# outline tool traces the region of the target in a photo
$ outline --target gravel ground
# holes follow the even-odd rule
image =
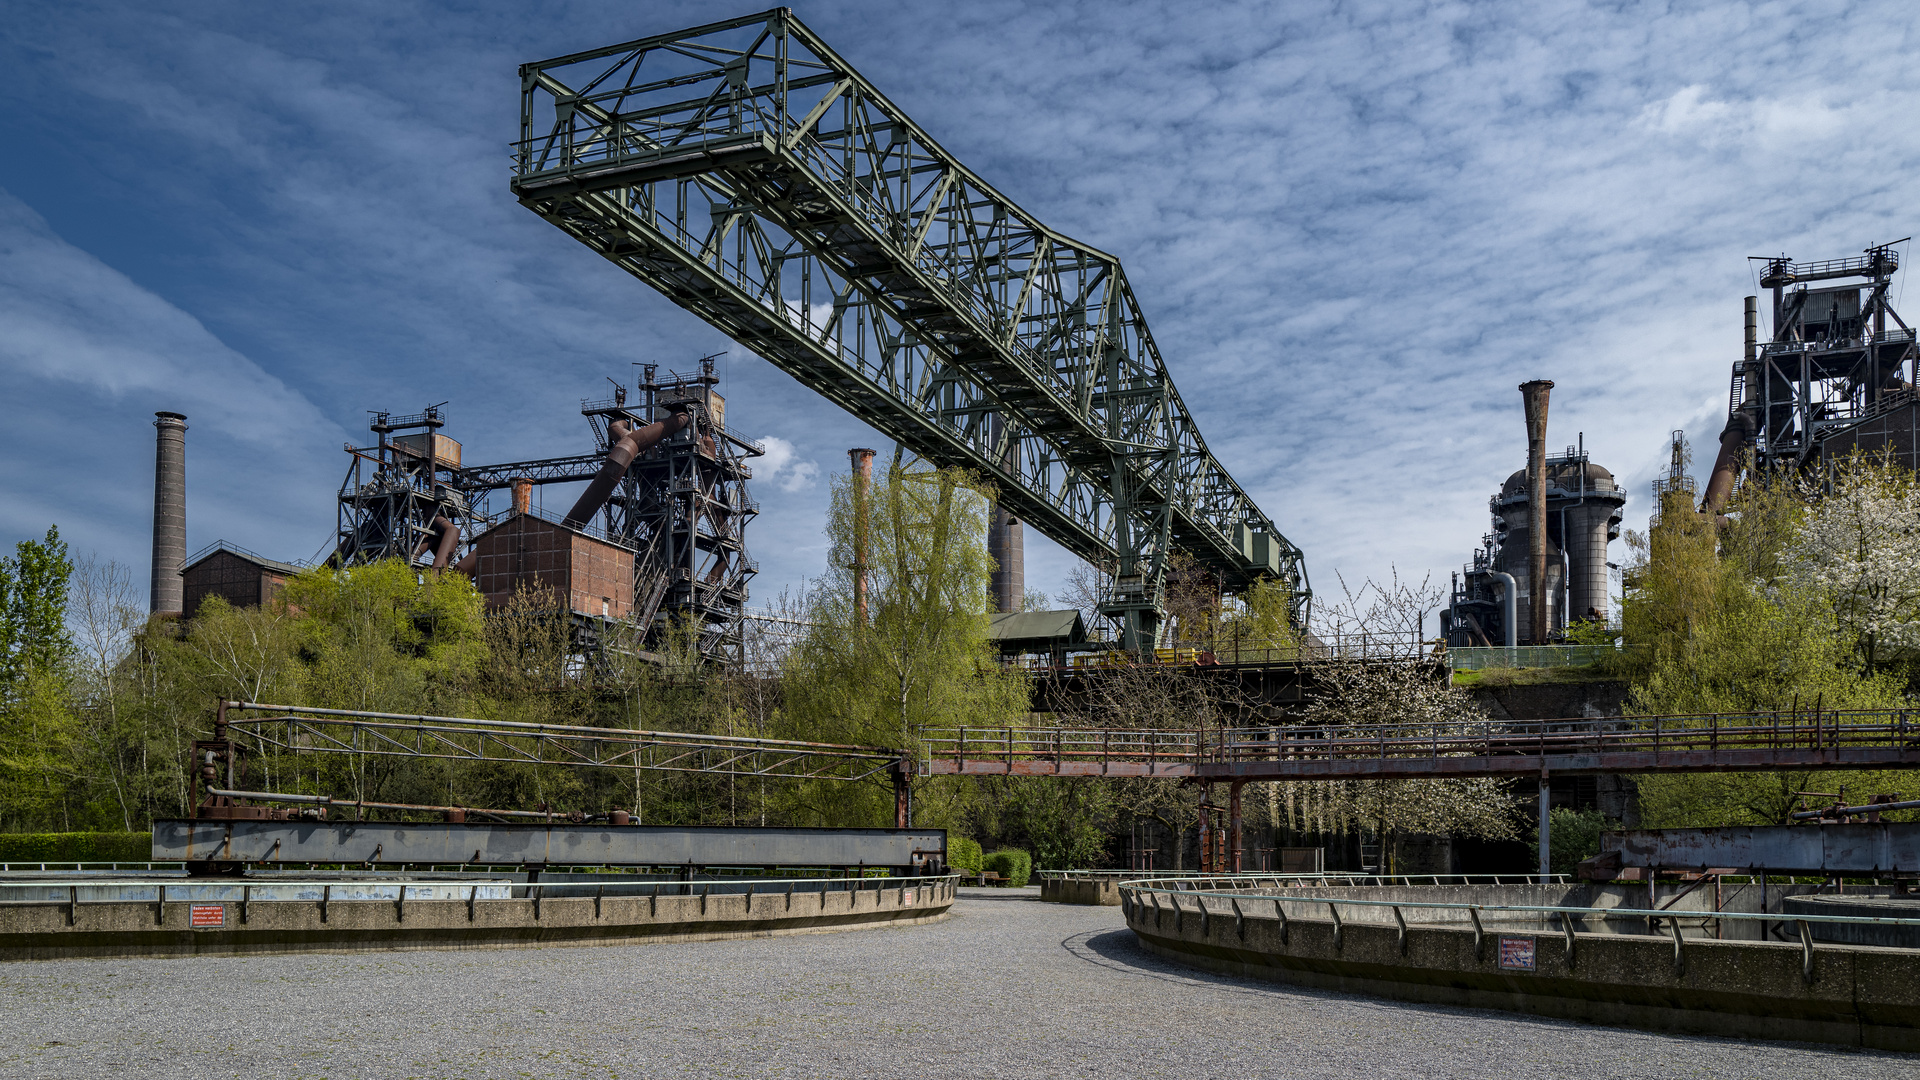
[[[1471,1010],[1397,1003],[1208,975],[1159,960],[1137,948],[1117,909],[1042,905],[1035,890],[963,890],[950,921],[928,926],[729,942],[520,950],[236,958],[43,962],[0,966],[0,1077],[635,1077],[685,1074],[798,1078],[1168,1076],[1191,1080],[1238,1077],[1796,1077],[1920,1077],[1920,1056],[1653,1034]]]

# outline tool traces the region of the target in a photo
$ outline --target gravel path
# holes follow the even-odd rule
[[[1042,905],[1035,890],[964,890],[950,921],[929,926],[730,942],[556,949],[214,959],[43,962],[0,966],[0,1077],[536,1077],[767,1076],[833,1080],[857,1077],[1176,1077],[1193,1080],[1251,1077],[1624,1077],[1846,1077],[1850,1080],[1920,1076],[1920,1057],[1652,1034],[1470,1010],[1396,1003],[1213,976],[1161,961],[1138,950],[1115,909]]]

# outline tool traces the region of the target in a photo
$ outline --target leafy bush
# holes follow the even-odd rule
[[[982,871],[983,852],[979,843],[969,838],[949,836],[947,858],[951,866],[977,874]]]
[[[1549,814],[1550,846],[1549,850],[1550,872],[1557,874],[1572,874],[1578,863],[1599,853],[1602,833],[1609,822],[1596,810],[1577,810],[1561,807],[1552,809]],[[1539,852],[1538,828],[1533,830],[1530,846],[1536,868]]]
[[[983,871],[997,873],[1010,887],[1025,887],[1031,874],[1032,860],[1028,852],[1016,848],[994,852],[985,856],[982,865]]]
[[[146,862],[152,858],[151,833],[23,833],[19,834],[0,834],[0,862]]]

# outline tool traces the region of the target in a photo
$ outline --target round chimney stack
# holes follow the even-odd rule
[[[162,410],[156,414],[157,441],[150,612],[155,615],[183,615],[183,582],[181,577],[186,551],[186,523],[184,449],[184,435],[188,427],[185,415]]]

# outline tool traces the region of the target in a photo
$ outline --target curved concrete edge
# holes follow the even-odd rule
[[[1117,879],[1066,879],[1044,878],[1041,883],[1041,901],[1093,906],[1118,906],[1121,902]]]
[[[1179,917],[1163,907],[1157,927],[1151,907],[1129,907],[1128,924],[1146,950],[1169,960],[1225,974],[1415,1002],[1492,1009],[1633,1028],[1757,1039],[1834,1043],[1884,1050],[1920,1052],[1920,985],[1913,977],[1920,954],[1913,950],[1823,947],[1816,950],[1814,982],[1803,983],[1800,946],[1687,938],[1678,972],[1671,938],[1576,933],[1571,965],[1561,931],[1489,931],[1476,952],[1472,929],[1409,926],[1403,942],[1396,926],[1345,922],[1337,934],[1332,920],[1289,919],[1283,941],[1278,919],[1247,913],[1242,919],[1214,910],[1203,921],[1189,899]],[[1531,973],[1502,970],[1497,963],[1500,937],[1532,939],[1537,969]]]
[[[82,904],[70,914],[66,903],[13,904],[0,909],[0,961],[407,951],[431,949],[495,949],[714,941],[924,925],[950,918],[952,888],[938,885],[919,889],[785,894],[637,897],[480,900],[471,906],[464,900],[332,900],[323,917],[318,901],[251,902],[242,922],[241,903],[133,902]],[[220,908],[220,926],[193,926],[195,908],[206,922],[215,908]]]

